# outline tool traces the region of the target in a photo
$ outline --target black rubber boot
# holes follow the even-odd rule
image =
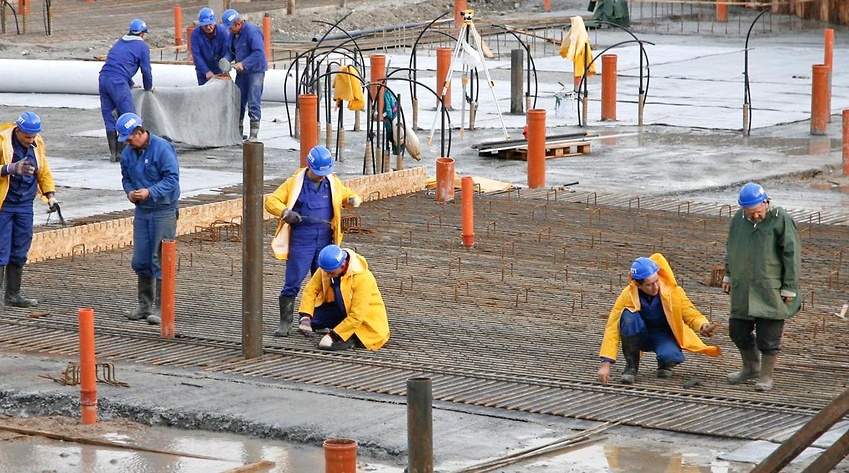
[[[624,384],[633,384],[636,380],[637,373],[639,368],[640,358],[640,335],[634,335],[630,336],[621,336],[623,355],[627,364],[619,381]]]
[[[6,270],[6,284],[4,301],[6,306],[26,308],[38,306],[37,300],[25,298],[21,294],[22,273],[23,267],[10,263]]]
[[[663,364],[659,363],[657,368],[656,373],[657,378],[668,378],[672,377],[673,373],[672,369],[678,364],[675,363]]]
[[[279,296],[279,304],[280,320],[278,328],[272,333],[276,337],[283,337],[288,336],[293,322],[293,318],[295,298],[294,296]]]
[[[137,320],[146,319],[151,313],[154,300],[154,278],[148,277],[138,276],[137,286],[138,290],[138,307],[126,316],[131,320]]]
[[[155,279],[155,294],[153,308],[150,315],[146,317],[147,322],[152,325],[159,325],[161,322],[161,297],[162,283],[160,279]]]
[[[753,346],[749,348],[739,350],[741,355],[743,368],[741,370],[730,374],[727,377],[729,383],[734,384],[744,383],[756,380],[760,374],[761,366],[760,354],[757,348]]]
[[[120,155],[118,151],[117,131],[107,131],[106,134],[107,139],[110,152],[110,158],[111,162],[120,162]]]
[[[257,141],[260,124],[261,123],[257,120],[251,120],[250,123],[250,132],[249,141]]]

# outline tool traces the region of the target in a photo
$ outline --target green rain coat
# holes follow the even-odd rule
[[[787,319],[796,314],[802,306],[798,283],[801,267],[801,245],[795,222],[782,208],[771,206],[762,222],[755,224],[746,218],[742,209],[738,210],[731,222],[726,246],[725,279],[731,286],[731,318],[746,319],[758,318]],[[782,300],[782,295],[795,295],[795,299],[788,304]]]

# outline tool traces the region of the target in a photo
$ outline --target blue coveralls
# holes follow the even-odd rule
[[[211,37],[206,34],[202,27],[198,27],[193,30],[191,34],[192,55],[195,66],[198,83],[198,85],[202,85],[207,82],[206,73],[210,71],[217,75],[223,73],[218,64],[220,59],[224,57],[227,50],[229,39],[229,32],[222,24],[215,24],[215,28]]]
[[[261,99],[263,91],[264,78],[267,67],[262,30],[258,27],[244,20],[242,30],[237,34],[230,34],[230,43],[226,57],[230,60],[242,63],[244,70],[236,74],[235,84],[240,90],[240,124],[243,121],[247,105],[248,114],[251,121],[259,121],[261,117]]]
[[[641,310],[637,312],[633,312],[627,309],[623,310],[620,322],[620,335],[625,336],[639,335],[641,339],[640,344],[640,350],[647,352],[656,352],[659,366],[672,366],[685,362],[685,357],[672,332],[663,310],[661,299],[658,295],[654,296],[649,296],[641,291],[639,291]]]
[[[37,175],[11,175],[9,189],[0,211],[0,266],[6,266],[10,263],[17,266],[22,266],[26,263],[33,236],[33,204],[37,191]],[[12,132],[13,157],[11,162],[16,162],[26,159],[37,169],[38,164],[34,149],[30,147],[24,148]]]
[[[341,291],[341,278],[338,277],[329,279],[334,292],[334,301],[325,303],[315,308],[311,323],[312,330],[327,329],[333,329],[347,317],[347,313]]]
[[[101,111],[107,133],[116,131],[116,118],[124,113],[131,112],[136,113],[132,98],[131,89],[134,84],[132,78],[140,68],[142,74],[144,90],[151,90],[153,86],[150,58],[150,48],[140,36],[130,35],[125,35],[115,43],[109,52],[99,75],[99,92],[101,104]],[[117,111],[117,116],[113,116],[113,111]]]
[[[161,279],[160,247],[162,239],[174,239],[176,235],[176,224],[180,192],[179,181],[179,167],[176,152],[170,143],[153,134],[149,134],[149,141],[146,148],[138,150],[129,146],[124,149],[121,159],[122,185],[125,193],[138,189],[147,188],[151,195],[143,201],[136,203],[134,218],[133,249],[132,268],[140,276]]]
[[[285,281],[280,296],[287,297],[293,297],[297,295],[301,285],[308,272],[313,273],[318,269],[318,255],[324,247],[333,243],[333,231],[330,224],[333,217],[333,209],[330,182],[326,177],[317,185],[305,176],[302,188],[292,210],[299,213],[302,217],[302,221],[293,225],[291,230],[289,251],[286,267]]]

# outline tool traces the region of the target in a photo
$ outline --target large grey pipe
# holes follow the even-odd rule
[[[433,473],[433,447],[432,424],[432,387],[430,378],[412,378],[407,380],[407,390],[408,464],[407,473]]]
[[[243,188],[242,249],[243,254],[242,271],[242,353],[245,359],[262,357],[262,324],[263,306],[262,302],[263,272],[263,161],[264,145],[260,142],[246,142],[243,146]]]

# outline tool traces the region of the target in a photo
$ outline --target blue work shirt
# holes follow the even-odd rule
[[[330,184],[328,179],[324,177],[318,185],[305,176],[301,191],[292,209],[301,215],[302,221],[293,227],[291,238],[300,242],[305,241],[312,241],[322,245],[332,242],[333,234],[330,222],[333,218],[333,208]]]
[[[212,72],[217,75],[223,72],[218,65],[219,60],[225,56],[229,42],[229,32],[222,24],[216,24],[212,36],[208,36],[205,32],[202,27],[196,27],[191,34],[192,55],[198,77],[205,76],[207,72]]]
[[[9,189],[3,204],[3,209],[18,211],[22,210],[32,212],[33,202],[37,192],[37,176],[34,174],[30,175],[10,175],[10,182]],[[12,134],[13,155],[11,163],[27,159],[31,165],[37,169],[38,164],[34,149],[35,143],[31,146],[25,148],[17,139],[14,132]]]
[[[247,74],[263,72],[267,71],[267,63],[265,53],[265,45],[262,30],[257,26],[245,21],[241,30],[238,34],[230,34],[230,43],[227,54],[228,60],[239,62],[244,66],[244,70],[236,74]]]
[[[140,36],[130,35],[125,35],[115,43],[107,55],[106,60],[100,72],[101,75],[122,78],[132,87],[134,83],[132,78],[141,68],[144,90],[151,90],[153,86],[150,58],[150,48]]]
[[[667,331],[671,331],[668,322],[664,313],[660,295],[650,296],[639,290],[640,303],[641,302],[640,314],[649,330],[654,331],[660,330]]]
[[[153,212],[168,209],[177,209],[180,194],[179,179],[179,166],[176,152],[171,143],[153,134],[148,132],[149,139],[146,147],[138,150],[130,146],[125,147],[121,157],[122,186],[127,195],[131,191],[144,188],[148,189],[150,196],[146,199],[136,204],[138,210]]]
[[[343,318],[347,317],[347,313],[341,291],[341,277],[336,278],[330,278],[331,287],[333,288],[334,292],[334,301],[336,306],[341,313]]]

